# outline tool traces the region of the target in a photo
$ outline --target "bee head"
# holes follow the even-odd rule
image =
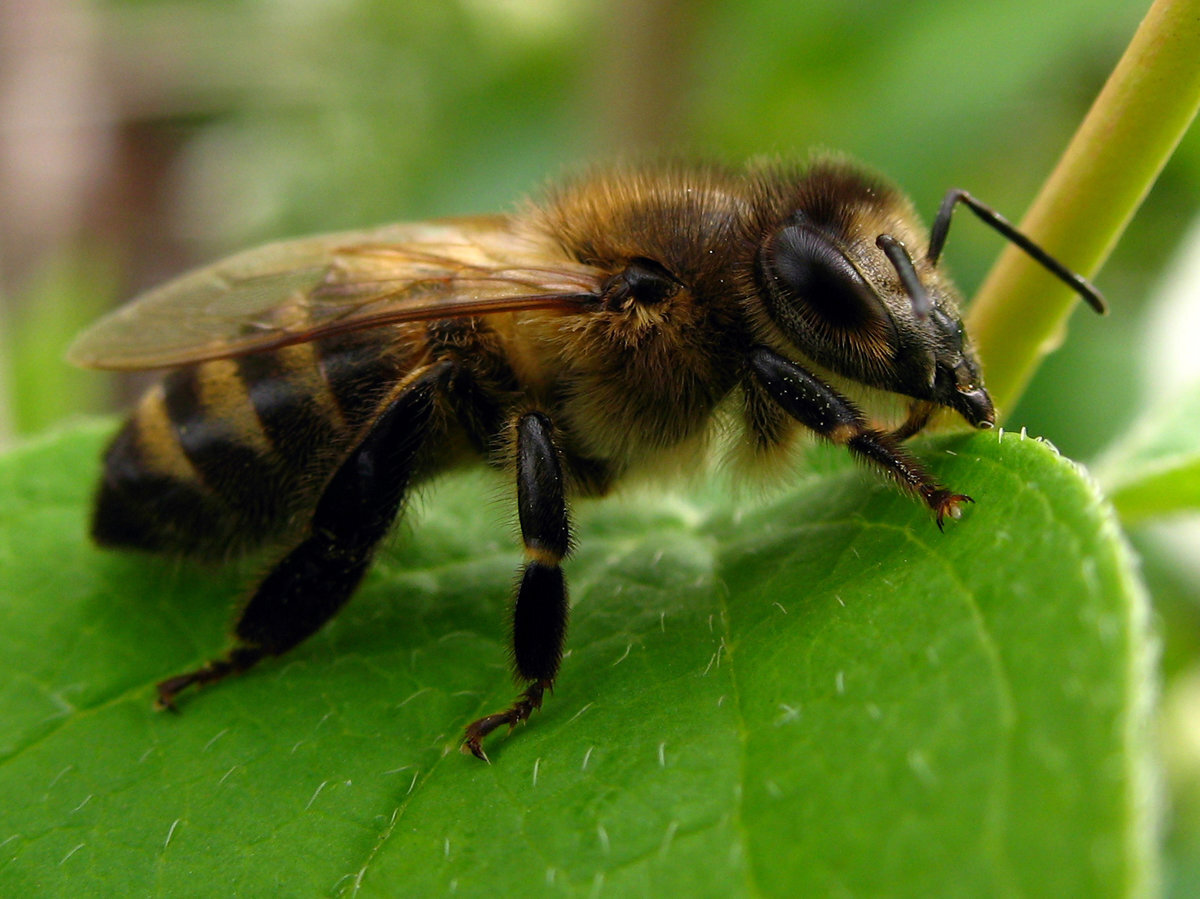
[[[952,189],[945,195],[930,233],[924,232],[910,203],[898,190],[864,169],[833,159],[824,159],[799,172],[766,167],[756,171],[760,215],[754,271],[754,292],[762,299],[767,316],[797,349],[835,372],[868,385],[913,397],[931,409],[936,404],[954,409],[975,427],[993,427],[996,413],[981,378],[980,366],[963,330],[957,293],[938,265],[955,207],[960,203],[1064,283],[1099,314],[1107,313],[1106,301],[1093,284],[1061,263],[997,212],[962,189]],[[925,248],[915,261],[906,247]]]
[[[898,238],[879,233],[871,243],[852,244],[797,213],[762,244],[756,268],[768,316],[797,350],[824,367],[863,384],[954,409],[975,427],[991,427],[996,417],[983,381],[980,366],[965,335],[953,287],[934,271],[920,271]]]

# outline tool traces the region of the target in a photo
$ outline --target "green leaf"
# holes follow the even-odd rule
[[[91,427],[22,448],[0,464],[0,894],[77,894],[82,884],[103,895],[479,895],[1144,895],[1157,879],[1146,737],[1152,682],[1145,601],[1109,512],[1071,463],[1037,441],[990,434],[917,447],[946,481],[979,501],[941,535],[922,508],[826,453],[816,474],[768,503],[633,494],[577,508],[579,551],[567,565],[576,608],[558,689],[529,725],[489,743],[490,767],[456,751],[464,722],[503,706],[515,692],[506,672],[505,605],[516,561],[509,491],[478,473],[447,479],[425,493],[355,600],[335,622],[291,655],[188,698],[179,716],[152,712],[153,682],[221,652],[232,598],[256,566],[214,569],[92,549],[85,536],[87,498],[105,428]]]
[[[1105,486],[1122,520],[1128,525],[1175,513],[1200,511],[1200,382],[1156,405],[1096,466],[1096,475]]]

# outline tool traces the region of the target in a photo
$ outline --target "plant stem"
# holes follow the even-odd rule
[[[1020,227],[1031,238],[1071,268],[1090,276],[1100,268],[1200,108],[1200,0],[1156,0]],[[1015,247],[1009,245],[984,282],[969,312],[968,327],[985,364],[989,390],[999,410],[1011,410],[1044,356],[1061,344],[1076,296]]]

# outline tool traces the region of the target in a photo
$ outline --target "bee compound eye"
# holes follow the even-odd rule
[[[775,288],[783,287],[784,305],[797,308],[803,318],[810,319],[814,317],[823,325],[841,331],[856,331],[887,317],[879,298],[841,249],[820,232],[803,225],[791,225],[778,232],[768,249],[768,270],[776,282]]]

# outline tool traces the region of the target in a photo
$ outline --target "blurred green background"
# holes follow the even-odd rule
[[[313,0],[280,2],[0,0],[0,292],[3,298],[0,441],[37,432],[72,414],[112,407],[114,388],[108,376],[68,371],[59,361],[70,336],[99,311],[191,265],[269,239],[395,220],[503,210],[556,174],[595,161],[667,150],[737,160],[756,154],[804,155],[812,147],[843,150],[883,170],[903,186],[929,218],[947,187],[964,186],[1015,217],[1024,210],[1138,23],[1145,0],[1065,0],[1059,3],[829,2],[552,2],[545,0],[461,0],[434,4]],[[1069,345],[1053,358],[1011,422],[1045,435],[1074,458],[1089,459],[1127,424],[1147,392],[1145,361],[1136,350],[1159,276],[1200,207],[1200,138],[1186,141],[1099,282],[1114,303],[1109,321],[1078,315]],[[955,226],[947,257],[968,296],[999,249],[999,237],[970,222]]]
[[[128,402],[136,386],[101,373],[72,371],[60,360],[73,334],[103,310],[189,266],[270,239],[396,220],[503,210],[556,174],[596,161],[666,151],[737,160],[756,154],[805,155],[813,146],[845,151],[894,177],[929,219],[947,187],[965,187],[1012,217],[1020,218],[1149,5],[1145,0],[983,0],[967,5],[927,0],[712,0],[690,3],[655,0],[452,0],[435,3],[335,0],[37,0],[0,0],[0,447],[83,414],[111,410]],[[1200,375],[1191,342],[1200,339],[1200,277],[1179,273],[1200,251],[1200,132],[1186,138],[1098,281],[1114,311],[1106,320],[1079,311],[1066,345],[1049,360],[1006,425],[1046,437],[1074,459],[1093,461],[1152,402]],[[1163,622],[1167,705],[1182,722],[1200,722],[1200,606],[1195,529],[1186,522],[1133,533]],[[1200,784],[1200,735],[1192,746],[1179,723],[1169,744],[1177,806],[1170,822],[1172,884],[1200,883]],[[945,256],[968,297],[1001,247],[999,236],[960,216]]]

